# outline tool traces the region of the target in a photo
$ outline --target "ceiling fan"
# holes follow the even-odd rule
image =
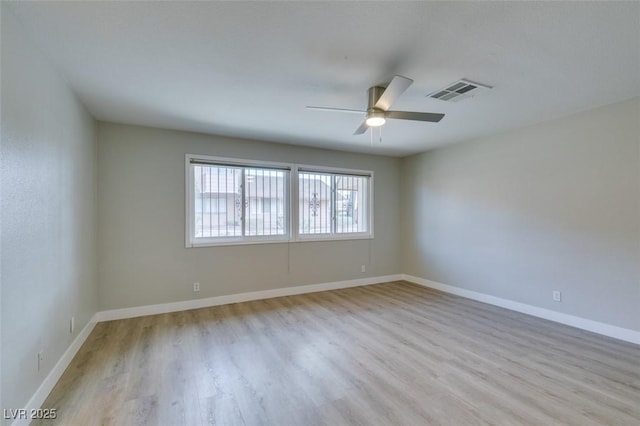
[[[398,119],[431,122],[439,122],[444,116],[444,114],[436,113],[428,113],[405,111],[394,111],[389,109],[399,96],[406,91],[409,86],[413,83],[413,80],[402,76],[396,75],[386,87],[374,86],[368,89],[368,105],[367,110],[359,110],[312,106],[307,106],[308,109],[337,112],[364,114],[366,115],[364,122],[355,130],[354,135],[364,134],[370,127],[378,127],[384,125],[387,119]]]

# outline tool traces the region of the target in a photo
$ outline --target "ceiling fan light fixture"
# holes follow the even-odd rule
[[[384,114],[378,113],[370,113],[367,118],[366,120],[366,124],[371,127],[377,127],[381,126],[385,124],[386,120],[383,115]]]
[[[397,111],[389,109],[398,97],[403,94],[413,82],[411,79],[396,75],[386,87],[378,86],[373,86],[368,89],[368,104],[366,110],[355,110],[339,108],[322,107],[306,106],[309,109],[328,111],[362,113],[366,113],[365,121],[355,130],[354,135],[361,135],[371,128],[383,126],[386,122],[386,118],[394,119],[438,123],[445,115],[441,113],[418,112],[410,111]],[[470,90],[462,91],[465,93],[470,92]],[[460,90],[457,86],[455,90]]]

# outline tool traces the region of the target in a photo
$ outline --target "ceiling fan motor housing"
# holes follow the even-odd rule
[[[366,120],[366,124],[371,127],[376,127],[384,125],[386,121],[383,109],[377,108],[374,106],[377,102],[386,88],[375,85],[368,90],[368,103]]]
[[[368,106],[367,111],[370,112],[376,110],[383,111],[378,109],[374,107],[377,102],[378,101],[385,90],[385,87],[375,86],[371,87],[368,91]]]

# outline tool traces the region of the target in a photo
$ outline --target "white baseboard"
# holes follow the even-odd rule
[[[409,275],[401,274],[404,280],[426,287],[493,305],[571,326],[617,339],[637,344],[640,344],[640,332],[633,330],[554,311],[481,293]]]
[[[25,409],[27,414],[33,409],[40,408],[59,379],[71,362],[73,358],[98,322],[186,310],[254,300],[258,300],[284,296],[347,288],[401,280],[402,274],[391,275],[325,283],[282,288],[191,300],[169,303],[112,310],[97,312],[80,332],[58,361],[26,405]],[[29,419],[16,419],[11,426],[27,426],[32,421]]]
[[[268,290],[248,292],[221,296],[197,299],[168,303],[102,311],[97,313],[96,317],[98,322],[129,318],[195,309],[220,305],[286,296],[368,285],[400,280],[403,278],[401,274],[382,276],[308,285],[288,287]]]
[[[542,318],[640,345],[640,332],[558,312],[436,282],[405,274],[391,275],[274,289],[161,304],[135,307],[97,312],[71,343],[25,407],[27,411],[40,408],[53,388],[93,329],[97,322],[179,311],[248,301],[346,288],[403,280],[426,287]],[[11,426],[25,426],[30,423],[30,419],[16,419]]]
[[[78,334],[46,377],[29,401],[25,408],[27,415],[33,410],[40,409],[47,397],[70,363],[97,323],[96,315],[95,314]],[[11,426],[26,426],[30,424],[31,419],[16,419]]]

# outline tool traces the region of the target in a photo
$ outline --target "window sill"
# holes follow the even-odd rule
[[[264,244],[268,244],[287,243],[291,241],[289,238],[270,238],[272,239],[248,240],[236,240],[214,241],[192,242],[185,247],[188,248],[209,247],[224,246],[249,245]]]
[[[336,236],[336,235],[325,236],[316,234],[317,235],[307,235],[303,236],[299,235],[297,237],[293,242],[308,242],[335,241],[358,240],[373,240],[373,234],[352,234]]]
[[[267,244],[295,243],[318,242],[344,241],[353,240],[373,240],[373,235],[352,235],[337,236],[333,235],[329,236],[312,235],[308,236],[299,236],[294,239],[288,239],[278,238],[259,240],[230,240],[214,242],[210,241],[204,242],[193,242],[185,246],[188,248],[213,247],[230,246],[248,245]]]

